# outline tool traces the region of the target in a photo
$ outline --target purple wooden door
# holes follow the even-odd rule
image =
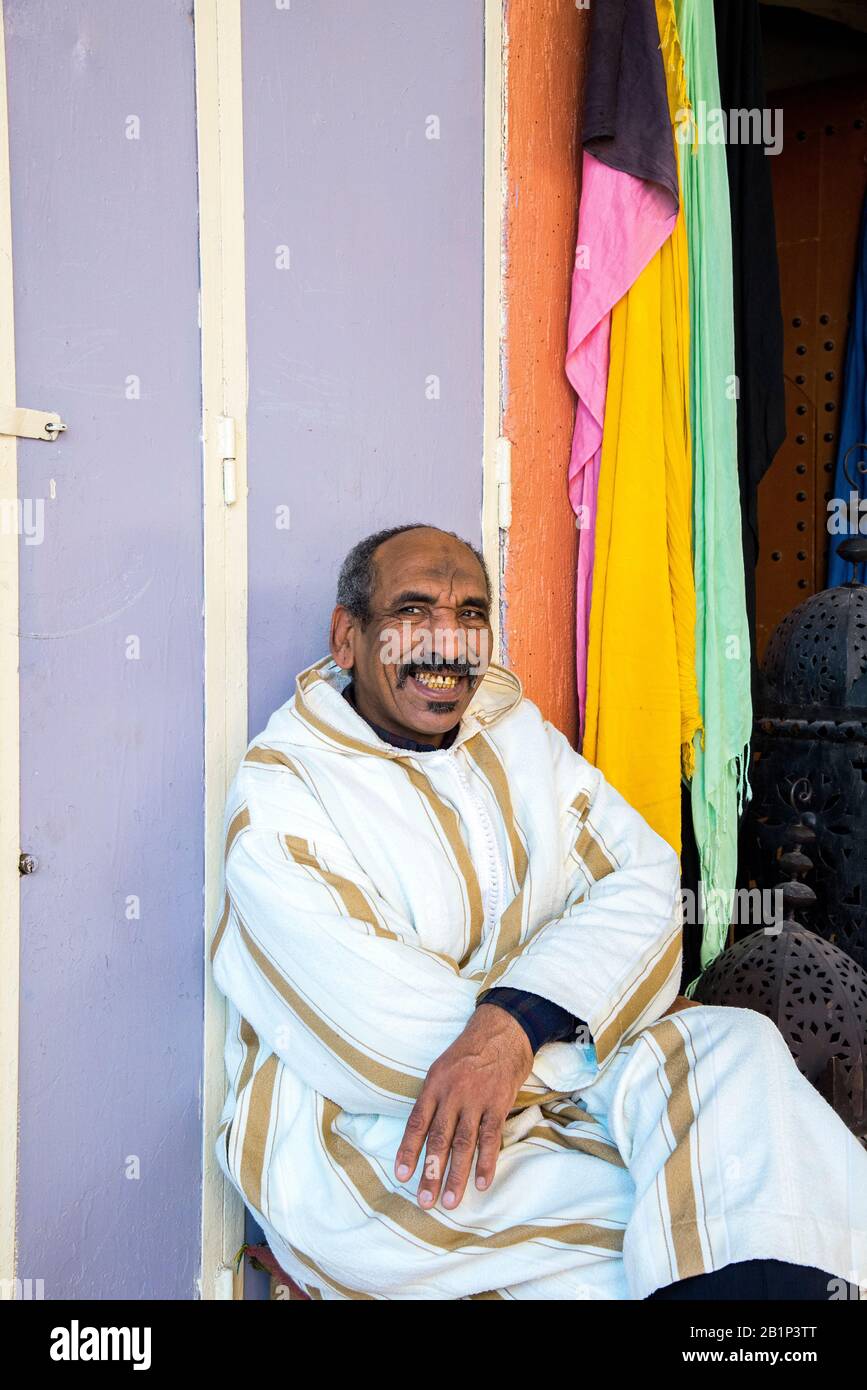
[[[484,0],[330,0],[323,4],[294,2],[287,9],[265,2],[242,7],[248,375],[250,735],[293,693],[295,674],[325,653],[338,564],[355,541],[380,527],[425,520],[481,541],[482,415]]]

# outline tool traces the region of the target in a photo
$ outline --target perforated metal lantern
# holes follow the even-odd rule
[[[693,997],[703,1003],[752,1008],[772,1019],[781,1032],[801,1072],[814,1084],[867,1148],[867,1094],[865,1090],[865,1063],[867,1059],[867,974],[849,955],[791,919],[782,922],[778,933],[758,930],[725,951],[703,972]]]
[[[819,900],[814,929],[867,969],[867,586],[852,582],[816,594],[785,617],[772,636],[761,668],[752,746],[757,757],[751,770],[753,796],[746,815],[746,844],[750,877],[763,888],[777,880],[776,864],[796,822],[815,830],[814,867],[809,880]],[[855,564],[867,557],[867,539],[851,539],[840,545],[840,554]]]

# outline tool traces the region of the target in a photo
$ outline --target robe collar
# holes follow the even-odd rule
[[[429,742],[424,742],[399,736],[368,719],[366,721],[381,740],[393,746],[408,751],[423,752],[434,751],[437,746]],[[342,691],[343,698],[347,700],[355,711],[360,714],[355,699],[354,679]],[[451,746],[455,739],[457,732],[457,725],[444,734],[439,749],[445,749]]]
[[[395,746],[379,735],[342,694],[351,681],[351,673],[343,670],[329,655],[301,672],[296,679],[295,712],[315,733],[349,751],[399,758],[407,756],[407,750]],[[413,750],[413,755],[423,759],[437,752],[452,751],[472,737],[492,726],[517,708],[523,698],[523,689],[519,678],[506,668],[491,662],[458,726],[456,735],[449,749]]]

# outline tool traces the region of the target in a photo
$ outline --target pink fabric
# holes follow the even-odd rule
[[[609,362],[610,312],[673,231],[678,209],[668,189],[609,167],[584,150],[581,197],[567,342],[566,373],[578,397],[568,478],[569,498],[577,517],[581,518],[577,578],[576,673],[582,736],[585,718],[588,635],[594,554],[596,507]]]

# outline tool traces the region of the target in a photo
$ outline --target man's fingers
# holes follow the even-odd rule
[[[483,1116],[479,1129],[478,1146],[478,1156],[475,1179],[476,1187],[482,1190],[489,1188],[493,1180],[501,1144],[502,1126],[503,1120],[495,1113],[487,1112]]]
[[[394,1169],[398,1181],[406,1181],[414,1172],[437,1106],[427,1089],[424,1085],[407,1122],[395,1160]]]
[[[419,1182],[418,1195],[419,1204],[426,1208],[434,1205],[439,1195],[448,1162],[448,1158],[458,1117],[456,1112],[440,1105],[430,1126],[424,1160],[423,1175]]]
[[[478,1139],[479,1123],[478,1114],[463,1113],[458,1122],[452,1142],[450,1164],[448,1178],[442,1201],[445,1208],[454,1208],[459,1204],[464,1194],[470,1173]]]

